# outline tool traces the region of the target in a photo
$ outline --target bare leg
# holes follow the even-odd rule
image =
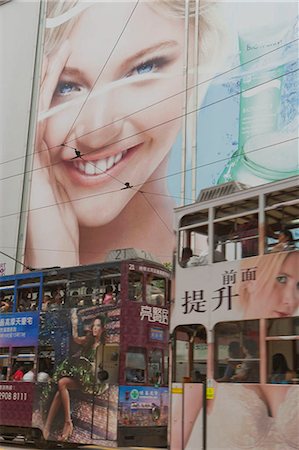
[[[50,433],[50,429],[53,421],[61,405],[60,391],[57,391],[52,401],[48,415],[46,421],[43,433],[45,439],[48,439]]]
[[[78,390],[79,386],[78,382],[69,377],[65,377],[60,379],[58,383],[58,387],[61,401],[64,411],[64,420],[65,418],[64,426],[62,434],[62,440],[66,442],[71,435],[73,430],[73,426],[71,417],[70,406],[70,399],[69,390]]]

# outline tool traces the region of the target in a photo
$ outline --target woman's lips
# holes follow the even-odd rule
[[[110,177],[115,178],[121,173],[123,167],[125,167],[133,156],[143,144],[143,142],[114,154],[101,159],[95,159],[91,160],[84,157],[84,156],[72,160],[62,161],[68,173],[68,175],[75,183],[85,187],[89,187],[96,186],[107,181]]]
[[[278,311],[274,311],[275,315],[279,317],[288,317],[292,314],[286,312]]]

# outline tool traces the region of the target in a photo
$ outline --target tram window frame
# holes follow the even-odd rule
[[[42,311],[46,311],[51,312],[67,308],[70,308],[67,299],[67,287],[66,283],[58,282],[56,280],[53,282],[46,282],[43,284],[42,301]],[[46,296],[49,297],[47,306],[46,308],[44,300]],[[59,294],[60,298],[59,301],[55,301],[55,296]]]
[[[179,263],[182,268],[188,268],[193,266],[206,265],[208,264],[208,252],[209,248],[208,243],[208,223],[204,223],[192,228],[180,229],[179,232]]]
[[[145,280],[146,302],[148,305],[161,307],[165,306],[166,302],[167,294],[167,280],[161,276],[150,273],[146,275]],[[157,286],[162,283],[164,286]]]
[[[127,296],[128,300],[137,303],[142,303],[144,299],[144,274],[141,272],[137,271],[133,270],[135,271],[129,271],[128,274],[128,292]],[[135,276],[138,276],[139,279],[135,280],[134,278],[131,282],[131,278]]]
[[[39,295],[40,289],[40,285],[37,285],[33,287],[21,286],[19,286],[17,290],[16,312],[25,313],[27,313],[31,311],[37,311],[39,307],[40,293]],[[24,295],[26,295],[25,299]]]
[[[11,366],[11,360],[10,351],[9,347],[1,347],[0,350],[0,381],[7,381],[9,376],[9,370]],[[5,369],[5,374],[3,374],[3,369]]]
[[[148,352],[147,371],[149,384],[154,385],[159,385],[164,384],[163,363],[163,350],[155,347],[156,348],[151,348]],[[155,354],[159,354],[158,358],[158,362],[155,358]],[[152,358],[154,358],[153,362]]]
[[[217,382],[249,383],[255,384],[260,383],[260,350],[259,346],[260,336],[260,319],[252,320],[219,322],[215,325],[214,330],[215,347],[214,348],[214,377]],[[226,355],[219,359],[219,349],[220,345],[227,345]],[[229,357],[229,351],[231,342],[235,342],[239,344],[238,352],[231,345],[231,352],[234,352],[233,357]],[[248,349],[243,348],[251,346],[253,355],[250,359],[246,355],[247,352],[250,356]],[[252,376],[246,380],[246,372],[252,372]],[[226,364],[220,372],[219,370],[220,363],[222,365]],[[223,328],[222,335],[220,329]],[[241,354],[244,352],[245,356]]]
[[[0,312],[1,316],[3,314],[12,313],[14,309],[14,288],[12,285],[11,287],[3,289],[0,290]]]
[[[147,379],[146,366],[147,361],[146,358],[146,349],[143,347],[129,347],[125,355],[125,383],[130,384],[144,385]],[[140,355],[142,358],[136,358],[135,354],[136,355]],[[142,378],[138,379],[139,374]],[[139,359],[139,362],[134,360]],[[135,380],[133,379],[131,377],[135,377]],[[131,379],[127,379],[130,377]]]
[[[192,325],[180,325],[174,330],[172,338],[174,348],[173,349],[174,362],[172,369],[172,382],[184,383],[187,382],[202,382],[206,379],[207,371],[207,332],[205,326],[200,324],[194,324]],[[195,349],[194,345],[198,343],[206,344],[206,361],[202,360],[200,364],[205,366],[203,373],[199,370],[203,367],[196,367],[194,363],[196,360],[194,359]],[[185,346],[180,344],[180,362],[178,356],[178,342],[185,342]],[[177,339],[180,335],[181,339]]]
[[[21,367],[31,367],[31,365],[33,365],[34,375],[34,382],[36,379],[36,372],[35,368],[36,356],[36,352],[35,347],[31,347],[25,346],[27,347],[12,347],[11,356],[11,378],[15,372],[13,367],[17,366],[17,370]],[[26,373],[24,370],[24,374]]]
[[[281,318],[267,319],[266,345],[267,363],[267,383],[274,384],[299,384],[299,317],[287,317],[285,318]],[[277,367],[276,370],[273,366],[274,363]],[[276,361],[273,359],[277,354]]]

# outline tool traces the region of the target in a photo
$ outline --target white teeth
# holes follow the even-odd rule
[[[88,175],[94,175],[95,173],[96,167],[91,163],[87,163],[85,166],[85,173]]]
[[[108,159],[107,164],[107,169],[109,170],[114,164],[114,156],[110,156]]]
[[[101,172],[105,172],[107,169],[106,159],[101,160],[97,161],[96,165],[97,169]]]
[[[127,151],[126,149],[124,152],[121,152],[113,156],[111,156],[105,159],[101,159],[97,161],[83,162],[82,160],[80,161],[77,160],[73,162],[75,166],[79,171],[84,173],[89,176],[98,175],[101,173],[105,172],[110,169],[116,164],[126,155]]]
[[[115,164],[119,162],[122,158],[123,154],[121,153],[117,154],[115,157],[115,161],[114,159]],[[125,151],[124,154],[126,153]]]

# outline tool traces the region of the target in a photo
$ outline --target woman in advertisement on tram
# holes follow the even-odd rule
[[[73,430],[73,424],[71,415],[70,400],[70,391],[82,389],[85,392],[94,392],[97,386],[96,377],[102,358],[104,339],[104,328],[106,317],[100,316],[93,319],[90,332],[85,336],[78,336],[78,318],[76,310],[72,310],[71,320],[72,324],[72,335],[74,342],[81,346],[81,350],[72,357],[65,360],[57,367],[52,379],[57,385],[57,391],[52,401],[49,409],[44,427],[43,434],[45,439],[49,439],[52,424],[60,408],[63,407],[64,417],[64,424],[61,436],[61,441],[66,441],[71,437]],[[44,396],[48,398],[48,385],[45,389]]]
[[[111,248],[144,247],[144,235],[149,236],[146,250],[166,260],[170,260],[174,245],[174,235],[172,231],[172,210],[175,204],[168,192],[166,179],[169,154],[181,127],[185,97],[184,84],[185,0],[121,2],[116,5],[112,2],[89,3],[74,1],[48,1],[43,67],[40,92],[40,101],[26,246],[26,264],[34,266],[69,265],[84,264],[102,260]],[[208,0],[200,2],[199,66],[191,69],[187,85],[194,86],[194,71],[198,71],[197,83],[212,78],[224,38],[223,26],[217,15],[217,7]],[[189,4],[190,18],[189,54],[191,67],[194,51],[194,18],[196,1],[192,0]],[[209,83],[203,82],[198,87],[198,105],[202,100]],[[190,89],[187,96],[189,100],[196,90]],[[47,238],[46,250],[44,240],[45,234]]]
[[[298,309],[299,305],[299,251],[285,252],[275,253],[242,261],[241,266],[242,270],[249,269],[256,266],[256,280],[239,283],[239,295],[240,303],[245,319],[282,317],[286,317],[294,315]]]

